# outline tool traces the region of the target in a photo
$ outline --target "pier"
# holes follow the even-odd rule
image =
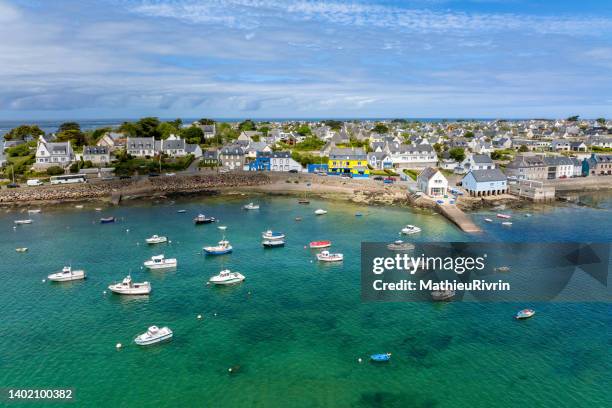
[[[438,204],[436,206],[443,215],[456,225],[463,231],[467,233],[478,233],[483,231],[472,221],[470,217],[461,210],[454,204]]]

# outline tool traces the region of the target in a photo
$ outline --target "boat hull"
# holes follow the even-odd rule
[[[173,332],[165,335],[157,337],[153,339],[141,339],[139,335],[134,341],[137,345],[142,346],[152,345],[170,340],[173,336]]]
[[[277,241],[272,240],[270,241],[266,241],[262,242],[262,245],[266,248],[270,248],[283,247],[285,244],[285,242],[281,240],[275,240]]]
[[[151,286],[149,285],[138,287],[126,288],[118,287],[114,285],[111,285],[107,288],[114,293],[121,295],[146,295],[150,294],[151,290]]]
[[[82,280],[86,278],[86,274],[84,272],[82,273],[73,273],[72,275],[68,276],[62,276],[58,274],[52,274],[47,277],[48,280],[55,282],[64,282]]]
[[[145,261],[144,265],[147,269],[152,270],[157,270],[174,269],[178,266],[176,262],[171,264],[148,264]]]
[[[221,255],[228,254],[232,252],[232,249],[219,250],[203,248],[206,255]]]
[[[331,247],[331,241],[319,241],[315,242],[311,242],[308,246],[312,249],[319,249]]]

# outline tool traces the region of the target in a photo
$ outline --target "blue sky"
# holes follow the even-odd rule
[[[0,0],[0,119],[41,119],[134,117],[148,115],[164,117],[502,117],[565,117],[575,113],[585,117],[612,116],[612,1],[460,0],[367,1],[204,0],[78,0]]]

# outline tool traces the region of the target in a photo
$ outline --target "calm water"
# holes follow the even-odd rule
[[[612,405],[610,338],[612,316],[610,304],[537,304],[538,315],[529,321],[515,322],[511,316],[522,305],[461,303],[450,304],[360,303],[359,253],[360,241],[393,241],[401,225],[409,223],[425,227],[420,239],[431,241],[469,240],[556,241],[610,241],[612,225],[610,196],[589,200],[589,207],[567,206],[546,208],[528,217],[516,216],[512,229],[482,222],[485,233],[475,239],[462,233],[438,215],[412,213],[407,210],[317,202],[305,207],[295,204],[295,198],[254,199],[262,205],[259,211],[246,212],[240,209],[247,199],[208,198],[175,203],[136,203],[97,213],[91,208],[49,208],[32,217],[35,223],[13,229],[13,220],[25,217],[14,212],[0,215],[1,293],[0,387],[73,387],[81,406],[350,407],[478,407],[505,406],[603,407]],[[213,225],[193,226],[191,218],[201,211],[221,219],[236,252],[223,257],[207,258],[200,254],[201,246],[219,241],[222,233]],[[103,293],[107,285],[124,277],[130,271],[135,281],[150,280],[154,289],[150,297],[130,299]],[[341,265],[319,265],[304,244],[316,239],[330,239],[346,259]],[[176,336],[171,343],[140,349],[131,340],[152,324],[171,326]],[[41,280],[67,263],[87,269],[87,281],[55,285]],[[226,266],[248,276],[244,284],[230,288],[207,288],[205,281]],[[145,272],[139,266],[150,256],[160,253],[180,259],[176,272]],[[260,233],[270,226],[288,235],[286,248],[265,250],[260,246]],[[378,366],[365,362],[369,353],[393,352],[391,364]],[[169,236],[170,244],[152,247],[142,244],[145,238],[155,233]],[[121,222],[102,226],[96,223],[101,215],[115,215]],[[311,213],[321,206],[330,213],[318,218]],[[29,246],[27,254],[15,253],[15,247]],[[228,375],[231,366],[241,366],[236,374]],[[478,223],[491,213],[475,214]],[[121,351],[114,350],[117,342],[125,344]]]

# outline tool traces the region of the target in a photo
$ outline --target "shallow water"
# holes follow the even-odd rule
[[[472,215],[486,231],[477,237],[463,234],[441,216],[398,209],[314,201],[306,207],[289,198],[228,199],[211,198],[159,203],[134,203],[97,213],[92,208],[52,208],[31,216],[35,223],[13,229],[13,220],[25,217],[14,212],[0,214],[1,297],[0,387],[75,387],[78,405],[96,406],[367,407],[415,407],[532,406],[579,407],[610,406],[610,329],[612,321],[610,304],[536,303],[537,317],[518,323],[511,318],[521,305],[464,303],[437,304],[360,302],[360,242],[397,240],[397,231],[407,223],[423,226],[419,241],[610,241],[612,226],[609,196],[592,208],[572,205],[545,208],[525,217],[526,210],[514,213],[512,228],[484,222],[495,210]],[[199,211],[218,218],[234,248],[234,254],[212,258],[201,255],[201,247],[221,240],[222,232],[213,225],[193,226],[192,219]],[[135,281],[150,280],[154,292],[148,297],[131,299],[103,293],[107,285],[130,273]],[[131,341],[151,324],[170,326],[176,335],[170,343],[139,349]],[[338,265],[317,265],[312,251],[303,247],[311,240],[332,239],[334,250],[345,253],[345,261]],[[46,275],[66,264],[86,269],[89,278],[84,282],[57,284],[41,281]],[[248,278],[242,285],[229,288],[209,288],[204,282],[223,268],[240,271]],[[178,270],[171,272],[148,272],[141,270],[143,260],[160,253],[180,259]],[[267,227],[287,233],[286,248],[262,249],[260,235]],[[393,352],[392,362],[378,366],[365,361],[370,353]],[[148,247],[143,240],[153,234],[167,235],[172,243]],[[255,199],[262,206],[259,211],[243,211],[240,206]],[[99,225],[96,220],[112,214],[120,219],[116,224]],[[312,212],[319,207],[330,211],[319,218]],[[29,253],[15,253],[15,247],[29,246]],[[123,350],[115,350],[116,342],[124,343]]]

